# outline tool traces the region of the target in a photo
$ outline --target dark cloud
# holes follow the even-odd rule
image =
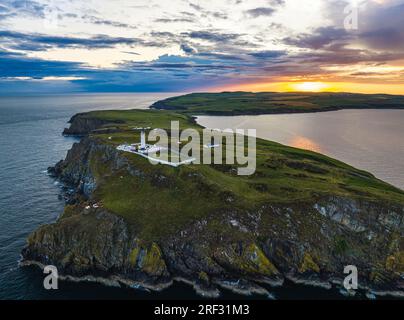
[[[265,51],[261,51],[250,53],[250,55],[256,58],[262,59],[266,59],[277,58],[284,56],[288,53],[287,52],[283,50],[269,50]]]
[[[191,23],[194,22],[194,19],[188,18],[172,18],[174,19],[166,18],[159,18],[161,19],[156,19],[155,22],[160,23],[174,23],[183,22],[187,22]]]
[[[38,59],[29,58],[21,54],[11,53],[3,51],[0,54],[0,77],[4,78],[11,77],[29,77],[38,79],[49,76],[74,76],[86,74],[86,71],[81,64],[71,62],[49,61]]]
[[[195,31],[188,33],[184,33],[184,35],[186,35],[191,38],[195,39],[199,39],[211,41],[216,42],[225,42],[229,41],[234,40],[240,37],[242,35],[236,34],[223,33],[208,31]]]
[[[196,53],[196,50],[192,47],[184,43],[180,45],[181,50],[184,52],[188,54],[192,54]]]
[[[174,38],[175,36],[176,35],[170,32],[158,31],[159,32],[153,31],[149,34],[153,37],[159,37],[170,38]]]
[[[228,19],[228,15],[226,13],[220,12],[212,12],[210,13],[214,18],[223,19]]]
[[[382,63],[402,59],[403,55],[398,53],[380,52],[382,53],[363,49],[351,49],[343,47],[339,47],[334,50],[326,51],[321,51],[302,53],[291,56],[290,58],[300,62],[305,63],[309,65],[320,65],[324,66],[331,65],[351,65],[359,63]]]
[[[200,12],[205,10],[200,6],[193,3],[190,3],[189,6],[194,9],[194,10]]]
[[[390,28],[381,29],[365,32],[361,34],[361,38],[360,40],[369,46],[376,49],[393,50],[399,50],[404,49],[404,31],[402,30]]]
[[[368,14],[364,14],[359,21],[360,21],[359,36],[359,42],[377,50],[390,50],[403,52],[404,48],[404,4],[400,4],[395,6],[385,8],[381,6],[377,6],[370,10]]]
[[[154,62],[148,63],[136,63],[132,62],[120,65],[117,69],[106,70],[87,68],[83,64],[71,62],[51,61],[29,58],[22,54],[17,54],[4,51],[0,51],[0,92],[9,93],[13,91],[55,91],[54,85],[38,81],[46,77],[74,77],[78,79],[69,81],[73,86],[65,84],[58,89],[68,91],[80,91],[97,92],[102,91],[109,92],[136,91],[140,92],[153,91],[181,91],[195,88],[210,84],[220,83],[223,79],[216,76],[221,73],[229,67],[213,64],[209,65],[210,61],[202,61],[198,64],[193,63],[193,60],[172,56],[164,56]],[[32,79],[37,81],[23,80],[17,79]]]
[[[15,49],[24,50],[27,48],[31,48],[31,50],[41,50],[53,47],[63,48],[76,47],[85,47],[90,49],[99,48],[110,48],[120,44],[132,45],[137,44],[142,41],[133,38],[111,37],[105,35],[101,35],[87,38],[52,36],[36,34],[27,34],[16,32],[0,30],[0,43],[11,42],[11,46]]]
[[[283,6],[285,4],[285,0],[268,0],[269,5],[274,6]]]
[[[211,11],[211,10],[206,9],[203,7],[202,6],[191,3],[188,5],[194,10],[198,12],[200,16],[206,17],[210,16],[219,19],[228,19],[228,14],[224,12]],[[194,16],[194,14],[190,13],[190,14]]]
[[[245,11],[245,12],[247,16],[255,18],[263,16],[270,16],[276,11],[274,8],[268,7],[259,7],[257,8],[252,9]]]
[[[219,70],[224,70],[235,69],[231,64],[224,63],[224,61],[218,58],[214,59],[209,59],[205,56],[191,57],[184,57],[178,56],[162,55],[158,60],[150,62],[128,62],[121,65],[122,68],[126,70],[129,69],[140,69],[145,70],[145,68],[150,71],[151,70],[159,70],[160,73],[162,69],[168,71],[176,69],[177,70],[196,70],[200,74],[204,72],[207,72]]]
[[[226,53],[228,54],[223,53],[207,52],[199,52],[196,57],[198,57],[212,59],[223,61],[238,61],[238,62],[247,60],[241,55],[232,54]]]
[[[398,0],[396,1],[382,2],[378,3],[374,1],[362,1],[361,5],[359,9],[359,14],[358,18],[359,26],[358,30],[352,30],[348,31],[351,37],[350,44],[358,44],[372,49],[386,51],[404,51],[404,1]],[[343,12],[348,2],[340,0],[334,0],[325,2],[326,12],[326,17],[331,20],[334,26],[341,29],[344,27],[344,20],[347,15]]]
[[[267,0],[267,2],[268,6],[259,7],[255,8],[245,11],[245,14],[249,17],[256,18],[264,16],[265,17],[271,16],[275,13],[277,9],[285,4],[285,0]]]
[[[337,42],[344,41],[350,39],[351,35],[347,33],[346,29],[341,29],[333,27],[323,27],[316,29],[312,34],[301,34],[295,37],[288,37],[282,40],[285,44],[301,48],[320,49],[336,43]]]
[[[98,25],[106,25],[114,27],[121,28],[136,29],[137,27],[130,24],[124,23],[123,23],[116,21],[108,20],[99,18],[95,16],[87,15],[85,15],[81,17],[81,18],[88,21],[90,23]],[[67,14],[66,17],[68,17],[73,18],[78,16],[74,14],[73,14]]]
[[[319,28],[310,33],[307,33],[283,39],[283,43],[295,47],[307,49],[310,50],[303,53],[296,54],[290,58],[301,62],[308,65],[313,65],[315,64],[323,66],[332,65],[350,65],[368,63],[386,63],[403,59],[404,57],[404,21],[402,18],[404,15],[404,4],[389,6],[381,4],[371,3],[366,6],[361,7],[359,18],[359,30],[347,30],[343,29],[343,20],[341,14],[343,15],[343,8],[346,2],[342,1],[333,1],[330,5],[329,12],[335,12],[332,16],[334,20],[341,22],[341,27],[332,26]],[[352,74],[352,76],[360,76],[357,74]]]
[[[220,65],[212,65],[196,64],[189,62],[191,63],[154,63],[146,64],[149,66],[149,70],[156,69],[163,69],[167,70],[174,69],[197,69],[202,70],[200,69],[209,70],[217,70],[230,69],[234,69],[234,67],[232,66]],[[140,68],[144,68],[145,64],[141,63],[143,64],[139,64]],[[136,67],[135,63],[132,66]]]

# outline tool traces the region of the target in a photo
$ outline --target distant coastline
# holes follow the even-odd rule
[[[155,102],[151,107],[153,109],[172,111],[195,115],[208,115],[225,116],[248,115],[278,114],[311,113],[333,111],[348,109],[404,109],[404,96],[381,94],[362,94],[325,92],[319,93],[297,92],[261,92],[257,93],[247,92],[223,92],[221,93],[195,93],[173,97]]]

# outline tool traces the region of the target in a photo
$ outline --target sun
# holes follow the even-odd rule
[[[319,92],[324,91],[330,88],[331,87],[327,84],[322,82],[303,82],[299,83],[293,83],[289,84],[289,87],[294,91],[314,92]]]

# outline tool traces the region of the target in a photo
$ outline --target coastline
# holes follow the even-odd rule
[[[105,278],[100,278],[92,276],[76,277],[65,275],[60,278],[69,281],[90,281],[100,283],[108,286],[115,286],[120,283],[125,284],[130,287],[134,286],[140,288],[144,288],[155,291],[160,291],[170,287],[173,283],[173,281],[157,285],[152,285],[140,282],[137,282],[123,278],[117,277],[112,277],[111,279]],[[266,290],[258,286],[245,289],[231,285],[229,283],[221,281],[216,282],[213,280],[212,282],[223,288],[230,290],[236,293],[244,295],[259,294],[265,295],[270,293]],[[173,280],[186,283],[193,287],[198,294],[205,297],[217,297],[217,290],[205,290],[195,281],[180,277],[174,277]],[[288,279],[298,284],[302,284],[330,289],[330,285],[321,281],[314,281],[309,279],[299,278],[288,276]],[[372,293],[379,292],[381,296],[385,294],[397,297],[401,297],[402,293],[400,292],[396,292],[374,291],[368,288]],[[43,268],[43,266],[40,262],[27,260],[21,263],[22,266],[29,265],[35,265]]]
[[[90,275],[81,277],[77,277],[69,275],[59,275],[59,280],[75,283],[86,283],[90,282],[99,284],[108,287],[112,287],[121,288],[125,287],[140,291],[146,291],[161,292],[173,286],[175,282],[181,282],[191,287],[200,298],[213,299],[217,299],[221,297],[220,290],[210,290],[202,287],[196,282],[184,278],[178,277],[167,283],[153,286],[146,283],[138,282],[116,276],[112,276],[109,278],[97,277]],[[250,288],[238,288],[222,281],[214,282],[224,289],[241,296],[252,296],[250,295],[266,296],[270,300],[276,300],[276,297],[266,288],[258,286],[253,286]],[[307,287],[318,288],[324,289],[328,291],[332,289],[333,285],[341,288],[342,279],[339,281],[331,278],[329,282],[300,279],[288,275],[287,279],[293,283]],[[374,295],[377,297],[389,297],[393,298],[404,299],[404,291],[379,291],[366,286],[359,286],[360,290],[370,296]],[[41,263],[36,261],[20,261],[18,267],[35,267],[43,270],[45,266]],[[341,298],[349,294],[340,291]],[[282,288],[282,285],[277,286]]]

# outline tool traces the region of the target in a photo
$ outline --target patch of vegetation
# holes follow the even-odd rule
[[[177,111],[184,113],[195,115],[209,114],[210,115],[242,115],[265,114],[294,113],[318,112],[345,109],[404,109],[404,96],[377,94],[368,95],[362,94],[340,93],[302,93],[294,92],[286,93],[264,92],[257,93],[245,92],[223,92],[221,93],[195,93],[182,96],[169,98],[155,103],[152,107],[155,109]]]
[[[166,266],[160,249],[156,243],[153,243],[150,248],[149,247],[146,251],[145,257],[144,255],[142,266],[142,270],[149,274],[159,274],[163,273],[166,268]]]
[[[334,250],[337,255],[341,255],[346,253],[349,249],[349,246],[347,242],[344,238],[340,237],[336,237],[334,240]]]
[[[304,256],[302,263],[302,264],[299,269],[300,274],[301,273],[310,272],[314,272],[318,273],[320,272],[320,268],[314,261],[312,257],[309,253],[305,253]]]
[[[394,271],[399,273],[403,273],[404,271],[404,252],[402,251],[396,253],[395,254],[388,257],[386,261],[386,269],[389,270]]]
[[[237,271],[245,274],[262,275],[270,276],[279,273],[275,266],[271,263],[261,250],[255,243],[250,243],[246,248],[240,248],[235,244],[230,250],[221,248],[218,248],[215,254],[215,258],[220,264],[225,265]]]

